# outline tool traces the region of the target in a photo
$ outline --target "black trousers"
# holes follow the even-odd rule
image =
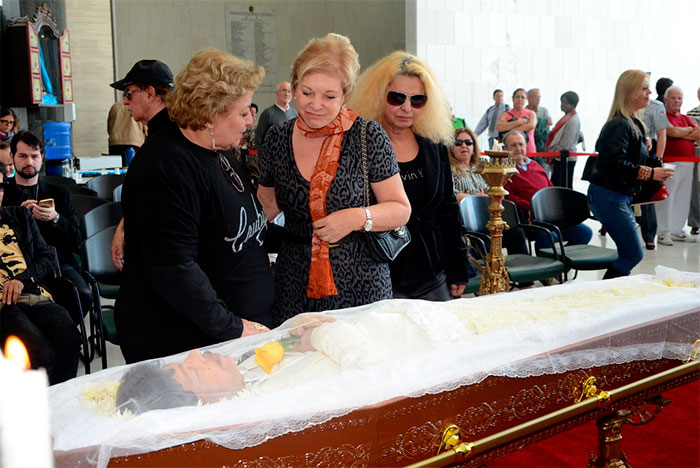
[[[75,377],[77,372],[81,342],[80,335],[75,324],[63,307],[52,302],[45,302],[33,305],[21,303],[10,305],[2,305],[0,312],[0,340],[4,346],[6,339],[11,335],[17,336],[24,344],[28,352],[32,369],[45,368],[51,385],[59,383]]]
[[[563,163],[555,159],[553,162],[553,166],[551,180],[554,186],[558,186],[570,188],[573,188],[573,179],[576,160],[572,158],[573,159],[568,159],[567,164],[566,171]]]

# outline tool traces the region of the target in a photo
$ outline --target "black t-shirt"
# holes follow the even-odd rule
[[[411,206],[415,209],[421,209],[427,204],[428,195],[425,177],[425,169],[423,160],[424,156],[419,153],[413,160],[406,162],[399,162],[399,168],[405,192],[411,202]]]
[[[241,317],[268,325],[272,322],[270,311],[274,294],[268,259],[263,244],[266,227],[265,215],[239,165],[230,157],[229,162],[240,179],[233,182],[221,168],[219,154],[191,143],[173,123],[168,123],[148,140],[131,166],[124,183],[122,203],[125,226],[125,267],[115,313],[119,338],[127,362],[162,356],[239,337],[242,331]]]

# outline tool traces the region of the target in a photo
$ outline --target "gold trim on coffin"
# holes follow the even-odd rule
[[[431,458],[407,466],[407,468],[439,467],[459,462],[464,462],[466,458],[488,451],[496,447],[575,416],[610,402],[618,400],[651,387],[662,384],[676,378],[700,371],[700,361],[695,360],[675,367],[608,392],[609,399],[604,404],[598,396],[593,396],[583,401],[541,417],[476,441],[467,443],[461,441],[450,427],[443,434],[443,444],[448,441],[452,448]],[[598,421],[599,431],[599,457],[595,460],[591,460],[589,466],[610,468],[625,466],[625,457],[620,448],[621,437],[619,430],[624,423],[629,423],[638,412],[622,410],[602,418]],[[637,424],[643,424],[652,421],[666,402],[662,398],[660,402],[656,397],[642,404],[656,404],[657,410],[652,417]]]

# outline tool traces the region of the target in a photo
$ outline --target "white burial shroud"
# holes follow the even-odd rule
[[[437,303],[415,300],[390,300],[355,308],[326,312],[338,320],[317,327],[311,341],[319,351],[287,354],[269,375],[253,363],[252,351],[270,341],[288,339],[291,321],[270,332],[224,343],[205,349],[233,357],[245,375],[246,389],[234,397],[212,404],[151,411],[135,416],[114,409],[116,383],[131,366],[112,368],[65,382],[50,389],[53,448],[73,464],[107,466],[110,457],[134,455],[203,439],[233,449],[240,449],[350,413],[355,409],[399,397],[414,397],[442,392],[482,381],[488,376],[522,377],[558,373],[578,369],[643,360],[687,358],[691,343],[700,337],[700,274],[680,272],[657,266],[656,276],[642,275],[605,281],[579,282],[496,295]],[[163,363],[183,361],[185,353],[159,360]],[[645,333],[629,332],[644,326]]]

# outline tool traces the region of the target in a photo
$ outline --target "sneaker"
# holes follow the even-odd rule
[[[689,242],[693,243],[696,242],[696,238],[691,237],[684,232],[680,232],[680,233],[670,235],[672,241]]]
[[[696,227],[693,227],[691,230],[691,235],[699,235],[700,233],[700,228]]]
[[[657,240],[658,244],[663,245],[669,246],[673,246],[674,244],[672,237],[669,233],[662,233],[664,234],[659,234]]]

